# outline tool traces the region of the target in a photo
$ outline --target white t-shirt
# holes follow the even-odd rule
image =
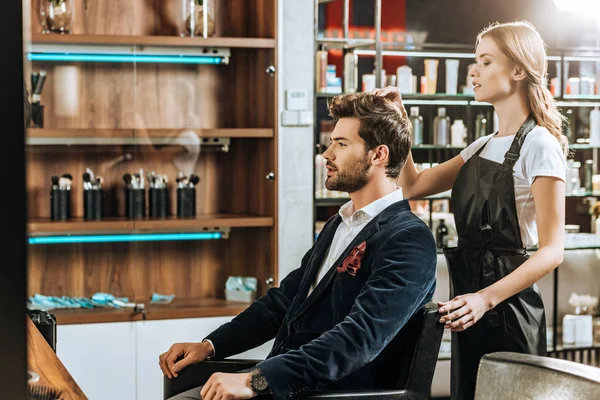
[[[556,177],[566,182],[566,162],[563,151],[558,140],[545,128],[537,125],[526,137],[521,149],[519,157],[514,166],[513,172],[515,188],[516,210],[521,233],[522,242],[526,248],[538,244],[538,238],[534,200],[530,187],[537,176],[545,176]],[[496,137],[492,134],[476,140],[460,153],[465,162],[470,158],[487,142],[486,146],[479,155],[483,158],[499,163],[503,163],[505,154],[509,149],[515,136]]]

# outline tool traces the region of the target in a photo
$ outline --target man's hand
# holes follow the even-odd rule
[[[375,89],[371,92],[372,94],[388,98],[388,99],[393,101],[396,106],[398,107],[403,117],[407,118],[407,113],[398,87],[392,86],[388,86],[380,89]]]
[[[181,370],[189,365],[201,362],[213,354],[213,350],[211,344],[208,342],[204,342],[200,343],[177,343],[172,345],[168,351],[159,356],[159,364],[163,374],[167,376],[171,379],[178,376],[178,374]],[[180,361],[176,362],[179,357],[184,357]]]
[[[203,400],[240,400],[249,399],[257,396],[250,387],[251,377],[251,373],[235,373],[231,374],[227,373],[214,373],[209,379],[203,387],[201,391],[201,396]]]

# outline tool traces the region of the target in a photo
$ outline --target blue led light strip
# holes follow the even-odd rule
[[[194,240],[214,240],[223,238],[223,232],[202,232],[200,233],[176,233],[154,234],[132,234],[110,235],[85,235],[63,236],[54,236],[32,237],[28,238],[29,244],[56,244],[79,243],[99,243],[122,242],[151,241],[171,241]]]
[[[47,61],[86,62],[115,62],[126,63],[130,62],[145,63],[163,63],[186,64],[210,64],[214,65],[223,63],[224,59],[222,57],[202,56],[177,56],[155,55],[129,55],[107,54],[70,54],[48,53],[29,53],[27,58],[31,61]]]

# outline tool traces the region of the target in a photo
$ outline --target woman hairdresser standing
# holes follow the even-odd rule
[[[476,64],[469,72],[473,79],[476,100],[491,103],[499,117],[499,132],[479,139],[454,158],[436,167],[418,173],[410,155],[398,181],[406,198],[427,196],[452,189],[452,203],[458,236],[458,247],[444,249],[452,282],[451,301],[440,304],[441,322],[453,331],[452,350],[452,399],[473,399],[478,365],[483,354],[499,351],[507,351],[541,355],[546,355],[546,326],[542,299],[535,283],[559,265],[563,259],[566,139],[561,132],[563,118],[555,107],[551,94],[545,86],[547,67],[545,45],[535,28],[526,21],[504,24],[494,24],[480,33],[477,39]],[[397,92],[396,88],[387,87],[373,91],[379,95]],[[530,258],[525,249],[539,243],[539,249]],[[398,96],[401,111],[406,112]]]

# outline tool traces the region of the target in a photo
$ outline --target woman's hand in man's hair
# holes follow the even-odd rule
[[[384,97],[389,100],[394,102],[394,104],[398,107],[400,112],[403,117],[407,118],[408,116],[398,87],[392,86],[388,86],[380,89],[375,89],[371,92],[372,94]]]

